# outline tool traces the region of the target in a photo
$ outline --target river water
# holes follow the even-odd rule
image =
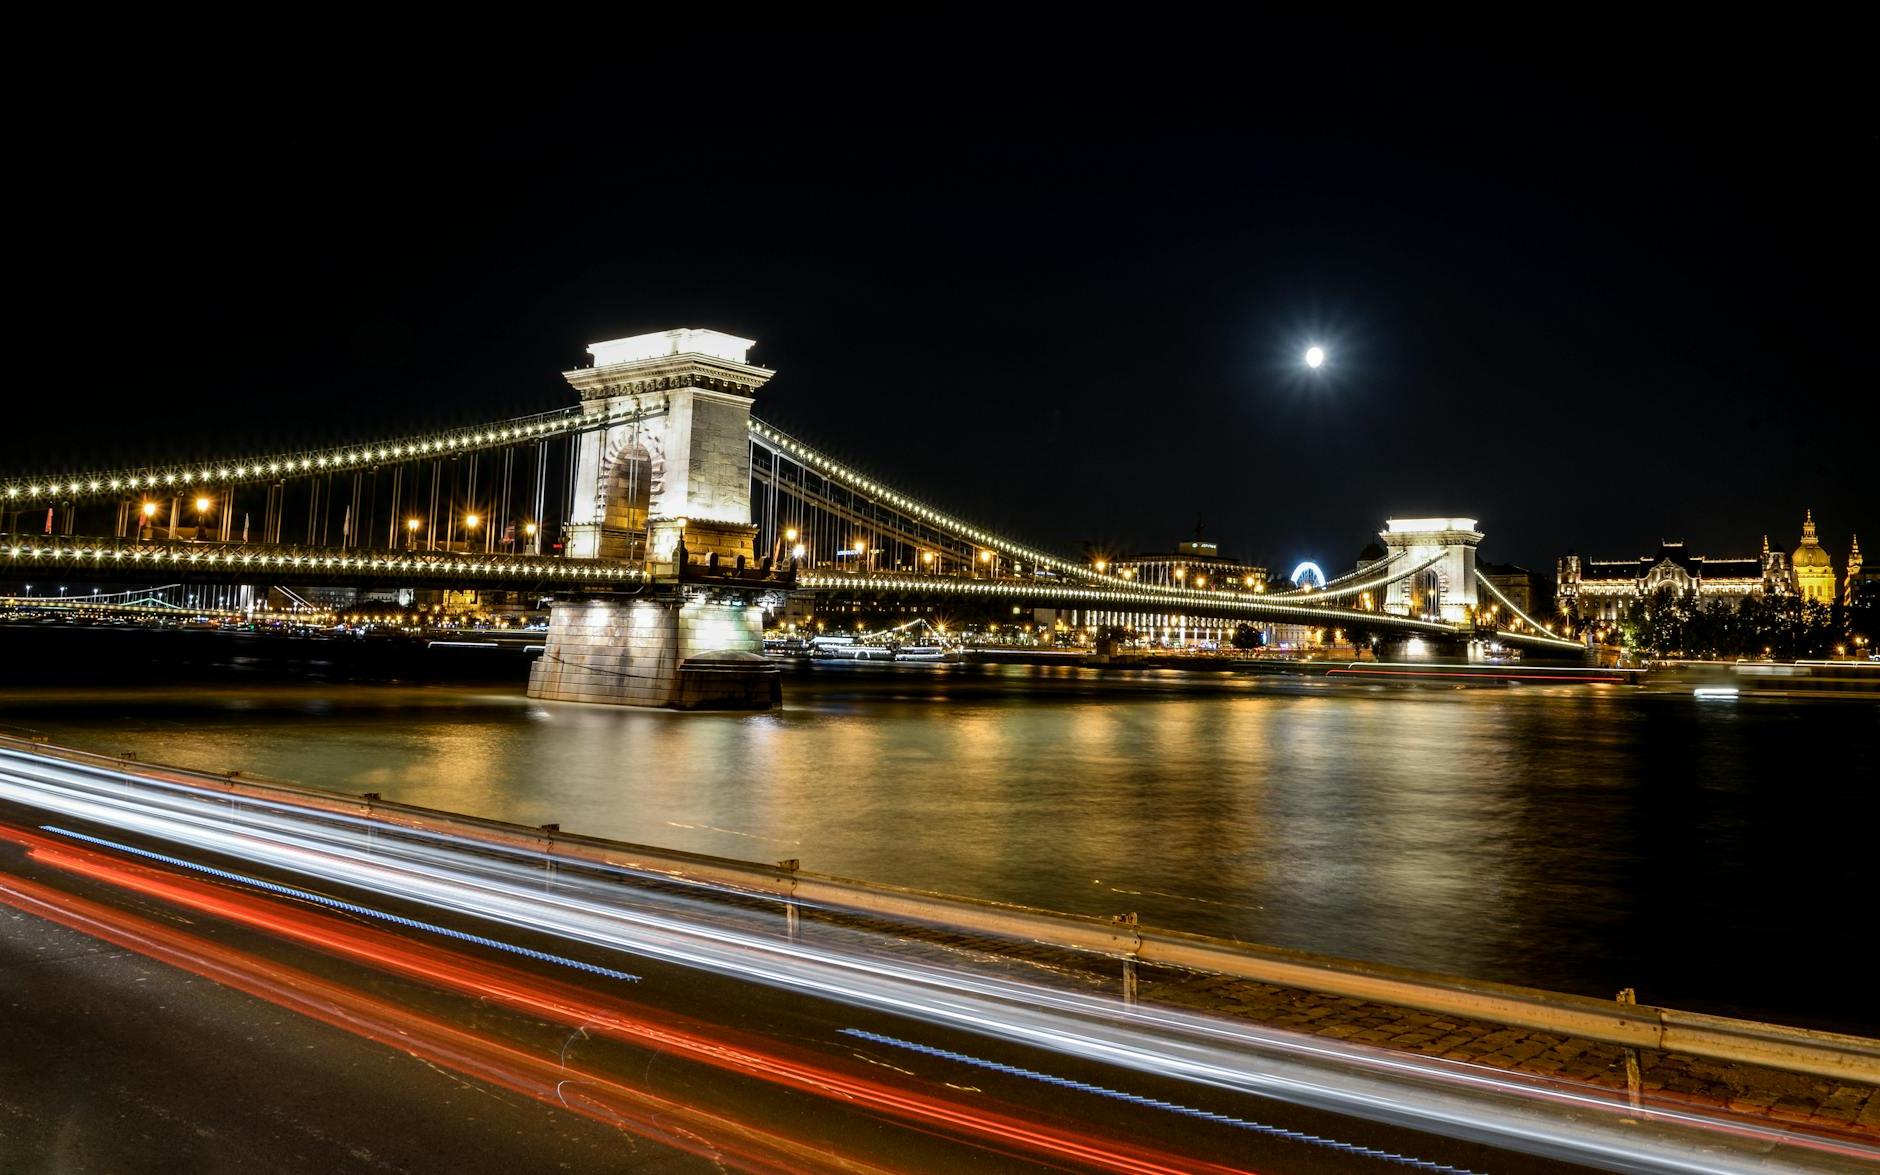
[[[519,687],[210,681],[201,685],[0,689],[3,720],[67,744],[213,770],[227,769],[445,809],[748,860],[795,858],[814,871],[1097,915],[1135,911],[1148,923],[1374,961],[1605,996],[1632,985],[1644,1001],[1871,1033],[1871,974],[1856,961],[1873,940],[1880,707],[1861,702],[1713,701],[1609,687],[1427,688],[1153,671],[1131,673],[1025,666],[819,667],[786,680],[786,708],[763,716],[692,715],[529,701]]]

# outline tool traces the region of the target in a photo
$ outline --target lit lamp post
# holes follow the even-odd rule
[[[213,503],[207,496],[198,496],[195,500],[194,504],[196,515],[196,526],[195,541],[203,541],[203,529],[205,525],[205,518]]]
[[[140,509],[141,518],[138,537],[141,541],[148,541],[153,537],[154,519],[158,509],[157,503],[153,501],[144,501]]]
[[[993,565],[993,554],[990,550],[981,549],[978,556],[979,562],[987,577],[992,578],[996,576],[996,569]]]
[[[525,538],[525,550],[530,554],[539,554],[537,541],[538,527],[534,521],[524,522],[523,531]]]
[[[479,514],[472,512],[465,515],[464,521],[466,536],[465,542],[467,551],[471,549],[471,545],[474,540],[474,534],[480,525],[481,519]]]
[[[1093,568],[1096,574],[1101,576],[1106,574],[1109,566],[1108,561],[1098,557],[1093,564]]]
[[[413,517],[407,519],[405,524],[407,531],[407,550],[415,550],[416,535],[420,527],[420,519]]]
[[[930,551],[924,551],[921,556],[921,561],[927,571],[931,572],[934,566],[935,560],[935,554]]]

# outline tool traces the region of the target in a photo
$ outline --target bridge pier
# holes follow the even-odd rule
[[[1453,663],[1480,660],[1472,646],[1478,643],[1461,634],[1452,637],[1439,635],[1392,635],[1381,638],[1377,646],[1376,655],[1379,661],[1413,662],[1418,661]]]
[[[763,610],[755,596],[675,586],[655,594],[565,599],[554,602],[544,652],[532,667],[527,693],[533,698],[684,710],[763,711],[781,703],[779,668],[762,657]]]

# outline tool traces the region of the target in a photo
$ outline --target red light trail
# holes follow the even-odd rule
[[[730,1033],[663,1010],[658,1024],[624,1009],[634,1006],[488,960],[474,960],[335,917],[131,864],[19,829],[3,828],[0,837],[20,845],[46,865],[270,934],[342,958],[575,1028],[854,1106],[929,1132],[937,1130],[1001,1153],[1136,1175],[1233,1172],[1238,1168],[1162,1154],[1133,1144],[974,1107],[759,1047]],[[828,1152],[646,1093],[419,1014],[298,970],[22,879],[0,883],[0,901],[449,1068],[704,1155],[692,1138],[656,1124],[659,1117],[676,1117],[700,1135],[731,1135],[737,1145],[716,1144],[751,1170],[798,1171],[792,1163],[814,1153],[820,1169],[828,1169]],[[592,1106],[577,1105],[567,1091],[578,1086]],[[838,1169],[863,1171],[867,1165],[842,1157]]]

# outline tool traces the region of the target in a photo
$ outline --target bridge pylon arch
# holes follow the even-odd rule
[[[1430,564],[1416,574],[1393,580],[1387,586],[1382,610],[1398,615],[1440,619],[1459,626],[1471,620],[1477,603],[1476,580],[1476,550],[1483,537],[1473,518],[1391,518],[1378,536],[1392,556],[1405,556],[1405,566]]]
[[[753,341],[714,330],[683,328],[590,344],[591,365],[563,373],[581,399],[582,410],[593,417],[611,414],[619,422],[591,434],[577,454],[567,553],[572,557],[597,557],[621,544],[620,522],[644,514],[646,557],[654,574],[669,573],[680,540],[693,555],[752,559],[755,530],[750,513],[748,440],[751,408],[756,392],[774,373],[747,362]],[[619,502],[620,495],[632,492],[639,476],[622,478],[621,462],[645,460],[645,504]]]

